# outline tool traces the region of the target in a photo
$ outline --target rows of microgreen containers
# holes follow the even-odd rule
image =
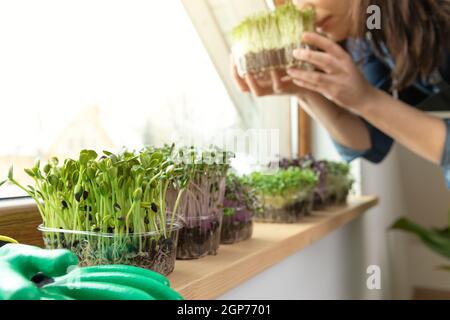
[[[314,209],[345,202],[352,183],[347,165],[323,161],[318,162],[311,158],[291,161],[285,160],[280,161],[280,170],[273,170],[268,173],[255,172],[247,176],[239,177],[231,173],[229,161],[233,154],[215,149],[199,151],[191,147],[176,150],[173,145],[160,148],[149,147],[139,152],[124,152],[117,154],[106,152],[101,156],[91,150],[82,150],[78,160],[66,159],[62,164],[54,157],[42,169],[39,163],[25,172],[34,179],[34,186],[23,186],[15,180],[11,169],[7,179],[21,188],[36,201],[43,221],[40,227],[47,248],[67,248],[76,253],[82,265],[111,264],[125,264],[148,268],[166,275],[173,271],[176,259],[194,259],[217,254],[220,243],[231,244],[251,238],[254,221],[295,223]]]

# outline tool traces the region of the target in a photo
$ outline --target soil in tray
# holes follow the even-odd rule
[[[85,238],[75,237],[72,235],[66,235],[62,233],[50,235],[48,233],[44,235],[44,241],[46,248],[51,249],[61,248],[70,250],[78,256],[80,266],[86,266],[110,264],[121,264],[135,266],[152,270],[159,273],[166,275],[170,274],[174,269],[177,245],[176,242],[176,237],[155,239],[146,238],[142,239],[129,239],[119,242],[113,242],[111,238],[101,239],[100,241],[95,237],[86,236]]]
[[[222,244],[231,244],[250,239],[252,235],[253,231],[253,224],[252,220],[245,221],[241,221],[233,219],[233,217],[224,217],[222,222],[221,241]]]
[[[179,232],[177,252],[177,259],[187,260],[188,259],[195,259],[203,257],[207,255],[216,255],[220,244],[221,226],[221,217],[211,217],[206,220],[202,220],[196,225],[185,225]]]
[[[326,198],[325,200],[325,197],[320,195],[321,194],[317,193],[318,192],[314,193],[313,207],[313,210],[321,210],[325,208],[328,204],[326,203],[328,202]]]
[[[311,214],[312,201],[308,199],[307,200],[299,201],[281,208],[276,208],[268,206],[265,206],[263,212],[259,213],[253,217],[256,222],[282,223],[295,223],[301,220],[305,216]]]
[[[313,210],[322,210],[329,206],[341,206],[346,204],[347,203],[347,199],[350,192],[350,190],[341,190],[343,191],[329,193],[324,196],[320,196],[319,194],[315,193],[314,198]]]

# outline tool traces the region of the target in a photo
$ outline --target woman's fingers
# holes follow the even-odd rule
[[[331,101],[334,101],[334,97],[329,93],[329,89],[326,87],[318,86],[315,84],[301,80],[293,80],[294,84],[303,89],[306,90],[320,94],[326,98]]]
[[[294,84],[301,88],[309,90],[320,94],[333,102],[334,97],[330,94],[334,89],[334,85],[332,80],[329,75],[323,73],[312,71],[306,71],[298,69],[289,69],[288,73],[292,78]]]
[[[319,72],[315,71],[311,71],[301,70],[297,68],[292,68],[287,70],[287,72],[289,76],[293,78],[293,80],[302,81],[310,83],[316,86],[322,86],[325,84],[330,82],[330,80],[329,75]]]
[[[303,40],[305,43],[318,48],[338,58],[343,58],[347,56],[347,53],[337,44],[331,40],[325,37],[315,33],[314,33],[307,32],[303,34]]]
[[[272,93],[272,88],[262,88],[258,83],[254,76],[247,74],[245,77],[246,82],[248,85],[252,94],[258,97],[261,97]]]
[[[230,67],[232,76],[239,90],[243,92],[248,92],[251,90],[250,89],[246,82],[239,74],[236,66],[232,57],[230,59]]]
[[[280,71],[278,70],[271,70],[270,72],[270,76],[271,76],[273,92],[276,94],[280,94],[285,93],[285,84],[282,80],[282,76]]]
[[[335,58],[329,54],[324,52],[315,51],[308,49],[297,49],[293,52],[295,58],[301,61],[309,63],[317,67],[327,73],[331,73],[338,68],[337,62]]]
[[[294,79],[293,82],[293,83],[302,88],[305,89],[315,92],[320,93],[319,88],[315,85],[302,80],[298,80]]]

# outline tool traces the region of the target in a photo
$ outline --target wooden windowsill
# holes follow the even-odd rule
[[[2,213],[6,214],[14,212],[19,212],[33,210],[37,210],[37,208],[36,204],[34,200],[28,197],[22,197],[18,198],[4,199],[0,200],[0,216]]]
[[[176,261],[175,270],[169,277],[173,288],[178,291],[187,299],[215,299],[259,273],[297,252],[362,215],[366,211],[378,203],[378,198],[374,196],[365,196],[351,199],[346,207],[333,208],[319,212],[314,212],[312,216],[304,218],[300,224],[255,224],[252,239],[233,245],[221,245],[218,256],[209,256],[198,260],[182,261]],[[29,199],[0,201],[0,235],[10,236],[22,243],[39,246],[43,246],[42,235],[36,228],[42,221],[35,204]]]
[[[261,272],[302,249],[362,215],[366,211],[378,203],[378,198],[374,196],[365,196],[352,199],[347,206],[314,213],[313,216],[305,218],[300,224],[265,224],[255,223],[252,239],[244,242],[232,245],[221,245],[218,256],[209,256],[198,260],[176,261],[175,270],[169,277],[173,288],[179,292],[187,299],[197,299],[207,300],[216,298]]]

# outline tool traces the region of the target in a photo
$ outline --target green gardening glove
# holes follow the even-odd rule
[[[170,288],[168,279],[155,272],[135,267],[118,265],[109,265],[80,268],[76,267],[78,261],[75,255],[67,250],[46,250],[31,246],[12,244],[0,248],[0,299],[64,300],[156,300],[182,300],[182,296]]]
[[[5,300],[17,299],[34,300],[40,299],[42,295],[41,290],[30,280],[37,274],[41,272],[48,277],[55,277],[65,275],[69,266],[77,265],[78,261],[77,257],[69,251],[65,250],[46,250],[31,246],[15,244],[7,244],[0,248],[0,299]]]

